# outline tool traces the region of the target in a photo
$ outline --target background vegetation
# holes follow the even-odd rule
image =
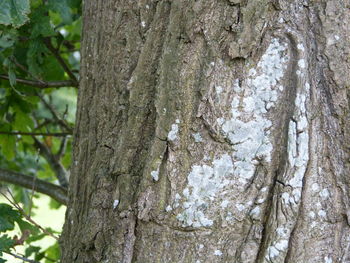
[[[75,104],[77,93],[80,56],[81,16],[81,0],[0,0],[0,182],[1,192],[6,202],[0,203],[0,263],[6,261],[4,254],[27,262],[58,262],[59,258],[58,238],[60,233],[37,223],[33,218],[42,202],[38,193],[43,193],[50,196],[50,209],[58,209],[67,202],[67,190],[71,157],[71,148],[75,111]],[[55,243],[47,248],[38,245],[37,241],[49,236]],[[16,235],[12,234],[15,228],[21,232]]]

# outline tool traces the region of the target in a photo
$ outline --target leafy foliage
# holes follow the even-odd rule
[[[1,190],[2,170],[19,173],[32,176],[33,180],[43,180],[57,185],[59,173],[56,167],[60,166],[61,171],[69,171],[71,160],[71,134],[74,126],[75,106],[77,90],[80,54],[81,18],[81,0],[0,0],[0,192]],[[57,243],[49,248],[44,248],[32,244],[48,235],[26,220],[22,212],[35,214],[37,193],[33,195],[32,189],[27,189],[20,185],[5,185],[11,188],[15,202],[23,208],[21,212],[6,204],[0,204],[0,263],[5,262],[1,254],[7,252],[18,246],[25,246],[24,256],[42,262],[54,262],[58,260],[59,254],[59,248]],[[19,227],[22,237],[11,237],[11,231]],[[53,199],[50,205],[50,209],[57,209],[62,205]]]
[[[28,15],[30,11],[30,4],[29,0],[4,0],[0,2],[0,24],[7,25],[11,25],[16,28],[22,26],[28,19]]]

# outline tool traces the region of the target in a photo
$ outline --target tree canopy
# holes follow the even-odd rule
[[[28,262],[56,262],[59,257],[58,243],[46,249],[30,244],[46,236],[50,236],[57,240],[57,234],[53,230],[44,228],[33,221],[31,216],[35,211],[38,192],[48,195],[52,198],[50,206],[53,210],[66,203],[69,172],[71,158],[72,136],[75,114],[75,108],[79,76],[81,24],[81,0],[1,0],[0,5],[0,190],[12,205],[0,203],[0,262],[6,262],[2,257],[5,253]],[[13,236],[7,232],[14,229],[16,224],[20,228],[21,237]],[[26,246],[24,255],[16,253],[15,248],[19,246]]]

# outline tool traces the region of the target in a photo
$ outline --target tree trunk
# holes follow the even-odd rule
[[[85,0],[84,11],[81,75],[68,208],[62,239],[62,262],[120,262],[124,263],[173,262],[257,262],[320,263],[350,262],[349,157],[349,103],[350,1],[346,0],[253,0],[174,1],[130,0]]]

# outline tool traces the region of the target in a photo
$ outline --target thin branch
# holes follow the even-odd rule
[[[10,60],[19,68],[25,73],[32,77],[33,78],[37,81],[41,83],[44,83],[44,81],[39,78],[31,73],[27,68],[18,62],[15,58],[15,57],[11,56],[13,57],[10,57]]]
[[[40,124],[38,123],[36,127],[35,126],[34,130],[38,130],[47,125],[52,123],[53,122],[52,119],[46,119]]]
[[[67,131],[72,133],[72,131],[73,129],[67,124],[65,120],[63,120],[59,117],[57,112],[56,111],[44,98],[41,94],[37,93],[36,94],[40,99],[44,105],[51,113],[53,117],[58,123],[60,125],[66,129]]]
[[[40,229],[45,234],[50,236],[58,241],[59,239],[59,238],[55,236],[55,235],[48,231],[40,225],[34,221],[31,217],[27,215],[23,209],[15,200],[15,199],[9,189],[7,189],[7,191],[11,197],[12,199],[12,200],[9,198],[3,193],[1,193],[10,203],[12,205],[18,210],[25,219]]]
[[[77,87],[77,84],[74,82],[70,80],[64,81],[56,81],[48,82],[42,81],[30,80],[18,78],[16,78],[16,82],[22,84],[30,86],[35,87],[42,89],[52,88],[71,87]],[[1,74],[0,73],[0,78],[2,79],[9,80],[9,78],[7,75]]]
[[[40,262],[33,260],[17,255],[10,252],[2,251],[2,252],[10,255],[25,262],[34,263],[40,263]]]
[[[60,147],[58,151],[55,155],[55,157],[57,160],[61,159],[61,158],[64,154],[66,149],[67,141],[67,137],[63,137],[61,140]]]
[[[72,132],[68,132],[54,133],[46,132],[48,133],[42,132],[28,132],[14,131],[12,132],[0,131],[0,134],[13,135],[30,136],[49,136],[60,137],[64,137],[70,135],[72,135]]]
[[[34,193],[35,195],[35,188],[34,190],[35,183],[37,179],[37,177],[34,177],[33,179],[31,192],[31,196],[29,206],[29,216],[31,216],[31,214],[33,203]]]
[[[68,200],[67,193],[67,189],[57,185],[50,183],[32,176],[26,175],[16,172],[3,169],[0,169],[0,181],[6,182],[8,183],[17,185],[28,189],[32,189],[38,192],[49,196],[55,200],[62,204],[67,205]]]
[[[65,188],[68,188],[68,184],[67,173],[65,169],[58,159],[56,157],[51,151],[51,150],[38,140],[34,137],[33,136],[34,142],[34,147],[38,148],[40,152],[40,153],[46,160],[54,172],[58,180],[60,185]]]
[[[52,53],[60,64],[64,70],[75,84],[78,86],[78,81],[77,79],[71,70],[65,62],[59,53],[59,50],[54,47],[51,42],[51,40],[50,38],[46,38],[44,41],[44,42],[46,46]]]

